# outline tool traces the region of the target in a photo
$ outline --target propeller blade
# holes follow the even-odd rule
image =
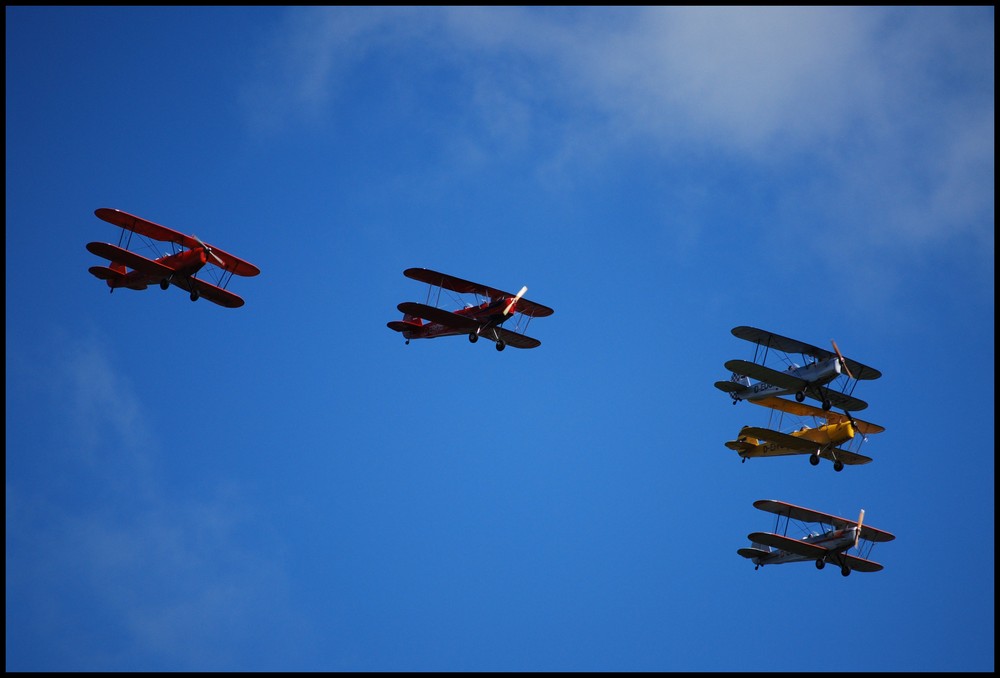
[[[517,294],[514,299],[513,298],[504,310],[504,315],[510,315],[512,309],[516,303],[523,295],[527,290],[527,286],[523,286]]]
[[[202,248],[217,262],[219,266],[224,267],[225,265],[224,261],[213,252],[210,246],[205,243],[196,235],[192,235],[192,238],[197,241]]]
[[[861,532],[862,525],[864,516],[864,509],[861,509],[857,526],[854,544],[854,548],[856,549],[860,540]]]
[[[837,355],[841,366],[849,378],[854,379],[854,378],[849,369],[844,358],[837,345],[835,341],[831,338],[831,342],[835,352]]]

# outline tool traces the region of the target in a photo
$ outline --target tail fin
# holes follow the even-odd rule
[[[418,317],[412,315],[408,313],[404,313],[403,317],[403,321],[409,324],[418,326],[422,326],[422,319]]]
[[[751,547],[757,550],[763,551],[767,553],[771,553],[771,549],[769,546],[756,543],[757,542],[751,542]]]

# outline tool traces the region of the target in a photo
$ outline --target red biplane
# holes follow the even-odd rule
[[[118,246],[109,243],[93,242],[87,244],[88,251],[111,261],[111,267],[93,266],[88,271],[96,277],[106,281],[112,292],[121,287],[142,291],[150,284],[158,284],[165,291],[172,283],[188,292],[192,301],[202,297],[221,306],[235,308],[245,305],[243,299],[225,289],[233,275],[256,276],[261,272],[257,267],[241,259],[209,245],[194,235],[189,236],[116,209],[100,208],[94,211],[96,216],[123,229]],[[153,240],[171,243],[174,252],[154,259],[149,259],[129,249],[133,234]],[[195,277],[208,262],[222,269],[217,286]],[[152,244],[147,241],[147,246],[156,251]]]
[[[387,327],[403,334],[407,344],[412,339],[459,335],[468,335],[470,342],[475,343],[482,335],[494,341],[497,350],[502,351],[507,345],[525,349],[537,347],[541,342],[522,333],[532,318],[548,316],[555,312],[551,308],[522,298],[528,287],[523,287],[516,295],[449,275],[421,268],[411,268],[404,271],[404,276],[429,284],[428,303],[434,287],[439,288],[435,304],[439,303],[441,290],[447,290],[460,294],[476,295],[476,303],[467,303],[454,313],[425,303],[403,302],[396,307],[403,313],[403,320],[387,322]],[[501,326],[513,316],[517,316],[512,330]]]

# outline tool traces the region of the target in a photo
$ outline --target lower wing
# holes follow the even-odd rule
[[[752,543],[765,545],[798,555],[808,559],[818,559],[823,558],[829,553],[829,549],[818,546],[802,541],[771,533],[754,532],[747,536]]]
[[[245,302],[241,297],[221,288],[196,278],[188,277],[176,277],[170,281],[185,290],[191,292],[197,290],[198,295],[221,306],[229,308],[237,308],[243,306]]]
[[[172,275],[174,270],[157,262],[130,251],[108,243],[92,242],[87,244],[87,250],[98,256],[108,259],[113,262],[120,263],[130,268],[149,276],[151,280],[155,282]]]

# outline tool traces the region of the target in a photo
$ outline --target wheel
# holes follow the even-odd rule
[[[410,341],[411,340],[407,339],[405,341],[405,345],[409,345]]]
[[[800,391],[795,394],[795,400],[800,403],[804,401],[805,397],[805,396],[804,392]]]
[[[825,399],[822,403],[822,408],[824,411],[828,411],[831,409],[832,405],[830,401]]]
[[[190,298],[192,302],[197,301],[199,297],[199,293],[195,288],[190,294]]]
[[[496,350],[498,351],[502,351],[505,349],[506,345],[503,341],[498,341],[496,344]]]
[[[814,466],[818,465],[820,461],[820,458],[818,454],[811,454],[809,458],[810,464]]]
[[[469,339],[470,343],[475,343],[479,340],[479,335],[476,333],[470,333],[469,335]]]
[[[842,461],[838,460],[834,462],[834,470],[837,472],[843,471],[844,465]]]
[[[841,572],[842,576],[846,577],[850,575],[851,571],[850,567],[844,566],[843,566],[841,570]]]
[[[819,560],[816,560],[816,567],[819,571],[820,570],[824,569],[825,565],[825,561],[821,559],[817,559]]]
[[[160,281],[159,285],[162,290],[167,290],[169,287],[169,280],[165,278]]]

